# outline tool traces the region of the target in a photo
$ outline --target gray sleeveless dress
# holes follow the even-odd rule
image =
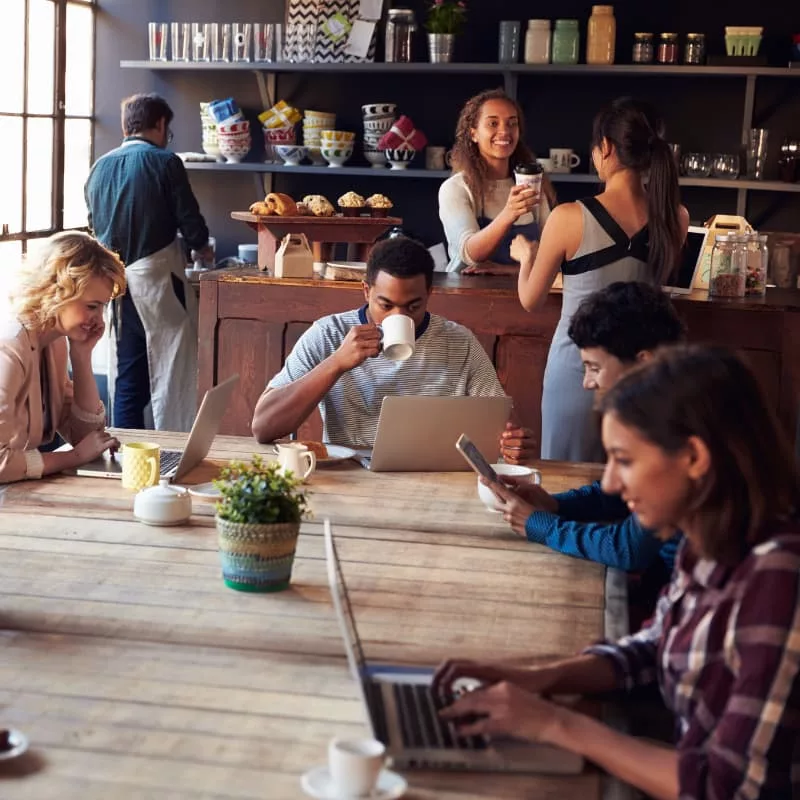
[[[542,458],[548,459],[583,462],[599,462],[605,460],[601,442],[599,421],[593,410],[594,393],[583,388],[583,369],[578,348],[570,340],[567,333],[570,321],[580,303],[592,293],[618,281],[641,281],[652,283],[656,280],[652,268],[647,264],[648,250],[648,232],[646,227],[629,238],[597,199],[593,197],[579,201],[583,218],[583,234],[580,246],[574,257],[562,264],[563,282],[562,312],[549,352],[544,377],[542,404]]]

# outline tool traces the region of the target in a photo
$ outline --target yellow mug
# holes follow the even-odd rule
[[[124,443],[122,450],[122,484],[124,488],[138,491],[146,487],[157,485],[160,477],[160,449],[157,443]]]

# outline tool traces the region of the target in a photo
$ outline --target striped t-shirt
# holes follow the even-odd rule
[[[381,354],[364,362],[341,377],[321,401],[319,406],[324,426],[324,441],[357,448],[373,448],[383,397],[388,396],[416,395],[433,396],[501,396],[505,394],[490,360],[476,338],[466,327],[429,312],[417,329],[414,354],[406,361],[392,361]],[[342,343],[351,327],[367,323],[366,306],[359,309],[320,318],[305,332],[287,358],[283,368],[268,384],[270,389],[285,386],[301,378],[335,352]]]

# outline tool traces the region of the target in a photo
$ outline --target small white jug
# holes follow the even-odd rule
[[[297,443],[287,443],[285,444],[277,444],[278,457],[278,461],[281,466],[281,471],[284,473],[291,470],[295,477],[305,480],[312,474],[316,466],[316,455],[304,445]]]

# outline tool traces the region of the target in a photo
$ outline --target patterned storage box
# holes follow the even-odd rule
[[[314,46],[314,62],[374,62],[376,39],[374,32],[366,60],[345,52],[349,36],[345,35],[335,41],[331,40],[322,29],[325,22],[338,13],[348,20],[351,25],[358,19],[360,2],[356,0],[288,0],[286,35],[292,30],[292,26],[303,25],[316,25],[316,36]]]

